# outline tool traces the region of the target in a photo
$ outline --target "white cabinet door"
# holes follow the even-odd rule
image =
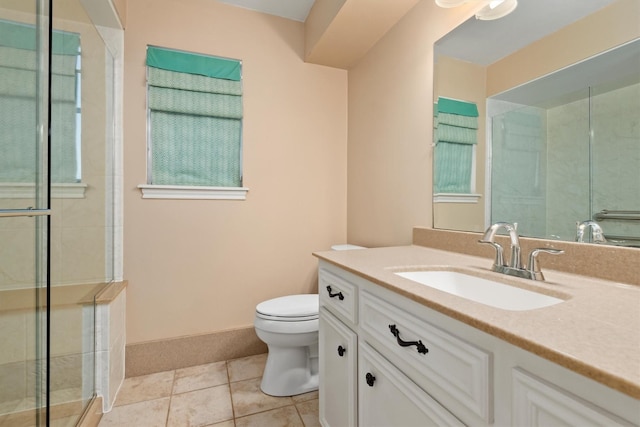
[[[520,369],[513,369],[512,373],[513,387],[512,425],[526,427],[568,426],[585,427],[608,426],[631,426],[632,424],[552,384],[538,378]]]
[[[357,335],[330,313],[325,307],[321,307],[319,325],[319,373],[320,377],[319,392],[319,400],[320,422],[325,427],[352,427],[357,425],[357,380],[356,376],[357,350]]]
[[[372,427],[378,426],[382,427],[399,426],[405,427],[450,426],[463,426],[463,424],[429,395],[410,380],[401,372],[366,343],[359,343],[358,376],[359,422],[361,426]]]

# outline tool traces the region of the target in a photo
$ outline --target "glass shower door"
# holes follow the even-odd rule
[[[0,343],[0,425],[46,426],[47,410],[47,343],[48,339],[47,310],[49,265],[48,254],[49,215],[47,126],[48,120],[48,63],[49,51],[48,40],[49,16],[48,3],[42,0],[22,1],[0,0]]]

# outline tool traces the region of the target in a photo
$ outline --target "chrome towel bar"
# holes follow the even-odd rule
[[[611,210],[603,210],[593,215],[593,219],[597,221],[610,220],[616,220],[635,221],[640,220],[640,211],[626,210],[621,210],[617,211]]]

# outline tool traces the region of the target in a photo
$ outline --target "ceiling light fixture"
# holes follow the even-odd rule
[[[479,10],[476,14],[476,18],[480,20],[493,20],[501,18],[509,14],[515,10],[518,4],[518,0],[491,0],[486,6]]]
[[[469,0],[435,0],[436,5],[437,5],[444,8],[451,8],[459,6],[467,2]]]

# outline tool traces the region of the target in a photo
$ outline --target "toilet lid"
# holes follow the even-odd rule
[[[301,295],[291,295],[277,298],[265,301],[257,305],[256,311],[259,316],[269,318],[275,318],[283,320],[309,320],[318,318],[319,306],[319,301],[318,294],[303,294]]]

